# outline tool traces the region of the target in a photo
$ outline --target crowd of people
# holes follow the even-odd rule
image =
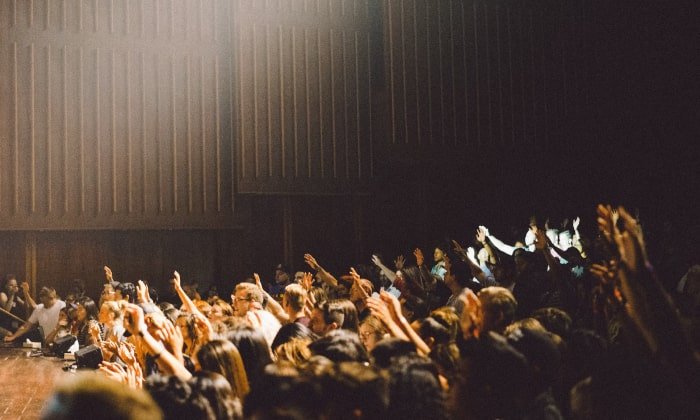
[[[27,285],[8,275],[0,293],[0,307],[20,318],[30,316],[16,331],[4,330],[4,341],[13,343],[40,326],[47,346],[64,336],[75,336],[80,346],[99,347],[103,360],[97,372],[76,374],[57,386],[43,413],[45,419],[99,418],[234,419],[330,419],[385,418],[408,419],[489,418],[516,419],[659,418],[700,418],[700,361],[698,350],[698,321],[700,317],[700,265],[687,265],[683,277],[668,279],[651,264],[640,221],[621,207],[597,206],[597,235],[586,237],[579,232],[579,217],[558,230],[534,220],[522,229],[523,240],[508,244],[480,225],[469,244],[437,244],[430,263],[420,248],[411,257],[385,261],[376,255],[342,275],[333,275],[310,253],[303,258],[310,271],[291,273],[281,264],[268,285],[257,274],[236,284],[229,298],[211,288],[203,297],[195,287],[183,283],[174,271],[170,290],[156,295],[144,282],[118,282],[105,266],[106,284],[97,302],[77,289],[62,300],[47,286],[38,291],[39,304],[33,302]]]

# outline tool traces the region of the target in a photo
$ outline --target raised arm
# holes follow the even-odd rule
[[[335,277],[322,267],[312,255],[307,253],[304,257],[305,262],[314,270],[316,270],[320,277],[322,281],[334,287],[338,286],[338,281]]]
[[[132,304],[127,304],[125,311],[126,311],[125,328],[133,335],[139,337],[147,350],[157,362],[159,367],[166,372],[186,381],[192,377],[191,373],[177,359],[173,354],[169,352],[163,344],[150,335],[146,327],[143,310],[139,306]]]
[[[494,236],[490,234],[487,228],[481,225],[480,228],[485,230],[487,236],[491,243],[495,247],[500,251],[508,255],[512,256],[516,248],[516,247],[506,244]]]
[[[289,316],[284,310],[284,309],[268,292],[264,290],[260,277],[257,273],[253,273],[254,280],[257,286],[261,291],[264,297],[267,304],[265,309],[271,313],[283,324],[290,322]]]
[[[180,274],[176,271],[174,271],[173,276],[173,285],[176,292],[181,300],[183,304],[187,309],[189,313],[194,314],[202,314],[198,309],[194,303],[190,298],[185,292],[181,285],[181,281]]]
[[[35,302],[30,293],[29,282],[26,281],[22,282],[21,287],[26,307],[29,311],[33,311],[37,306],[36,302]]]
[[[395,281],[396,277],[396,273],[382,263],[381,259],[376,255],[372,255],[372,261],[380,270],[392,283]]]

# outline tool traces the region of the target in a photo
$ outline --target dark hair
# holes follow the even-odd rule
[[[388,401],[386,378],[376,369],[363,363],[351,362],[343,362],[332,365],[321,374],[319,378],[320,386],[325,394],[333,397],[325,399],[325,418],[338,419],[355,419],[358,409],[362,414],[362,418],[373,419],[380,419],[386,417]]]
[[[211,406],[205,396],[195,390],[186,382],[176,376],[172,376],[150,375],[146,381],[145,386],[164,414],[164,419],[179,419],[183,418],[199,420],[214,420],[216,418]]]
[[[302,324],[295,322],[282,326],[278,331],[272,343],[271,348],[274,351],[277,347],[290,341],[295,338],[307,338],[314,341],[317,337],[310,329]]]
[[[550,307],[536,309],[532,314],[531,317],[537,319],[542,325],[546,329],[552,333],[556,334],[566,341],[569,337],[572,325],[572,319],[566,312],[558,308]]]
[[[89,297],[85,296],[78,300],[78,304],[84,307],[87,313],[86,320],[97,320],[99,313],[99,309],[93,299]]]
[[[195,373],[189,382],[192,388],[203,395],[208,401],[217,419],[232,419],[240,417],[240,402],[233,393],[230,383],[224,376],[218,373],[204,370]]]
[[[496,333],[488,332],[481,335],[478,340],[469,340],[461,350],[462,356],[462,365],[460,379],[455,386],[456,398],[452,399],[456,405],[451,407],[457,418],[515,418],[522,413],[523,392],[528,386],[529,381],[527,361],[525,357],[511,346],[503,337]]]
[[[427,317],[420,322],[419,333],[424,340],[432,337],[435,343],[445,344],[450,341],[454,340],[455,336],[452,331],[433,317]]]
[[[260,386],[246,397],[244,409],[244,418],[300,420],[319,418],[325,402],[324,391],[319,385],[315,375],[300,375],[298,371],[287,366],[283,369],[274,369],[277,365],[269,365],[262,378]]]
[[[248,378],[249,384],[251,389],[255,389],[258,385],[266,366],[272,362],[270,349],[264,336],[260,330],[247,326],[239,326],[228,331],[226,335],[226,339],[232,342],[239,351],[243,361]]]
[[[348,361],[359,362],[369,362],[369,357],[365,348],[361,342],[357,333],[351,331],[339,329],[331,331],[323,337],[311,343],[309,348],[313,354],[323,356],[335,362],[344,362]]]
[[[447,419],[445,397],[440,384],[437,367],[429,360],[415,354],[395,358],[389,369],[389,413],[395,418],[440,419]]]
[[[317,308],[322,312],[325,324],[337,323],[338,328],[352,331],[356,333],[359,331],[359,319],[356,307],[349,299],[336,299],[325,302]]]
[[[5,292],[6,290],[7,284],[8,284],[10,280],[14,279],[15,280],[19,283],[19,282],[14,274],[8,274],[2,278],[1,281],[0,288],[0,292]]]
[[[414,353],[416,353],[416,346],[411,342],[392,337],[388,337],[378,342],[370,354],[374,360],[374,364],[378,367],[383,368],[388,368],[391,364],[393,358]]]
[[[124,299],[130,301],[128,302],[134,303],[134,298],[136,291],[134,284],[129,282],[124,283],[120,283],[116,288],[117,291],[119,291]]]

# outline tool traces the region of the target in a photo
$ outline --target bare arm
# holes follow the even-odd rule
[[[37,306],[36,302],[34,301],[29,292],[29,286],[28,282],[24,281],[21,285],[22,290],[24,299],[25,299],[25,304],[28,310],[33,311]]]
[[[180,275],[177,271],[174,271],[173,276],[174,281],[173,284],[176,292],[183,303],[183,304],[187,309],[190,313],[194,314],[196,313],[201,314],[194,303],[190,298],[185,292],[181,286],[181,282]]]
[[[265,309],[272,313],[283,325],[290,322],[289,316],[284,310],[282,306],[263,288],[260,277],[257,273],[253,273],[256,284],[266,298],[267,305]]]
[[[128,304],[126,308],[127,318],[125,326],[132,335],[140,337],[140,339],[149,353],[153,355],[161,369],[185,381],[189,380],[192,376],[190,372],[179,362],[175,356],[166,349],[164,345],[154,338],[147,330],[142,309],[136,305]]]
[[[334,287],[338,286],[338,280],[331,274],[322,267],[311,254],[305,254],[304,257],[305,261],[312,269],[316,270],[322,280],[326,283]]]
[[[385,266],[377,255],[373,255],[372,258],[373,263],[377,266],[380,270],[392,283],[395,281],[396,277],[396,273],[386,266]]]

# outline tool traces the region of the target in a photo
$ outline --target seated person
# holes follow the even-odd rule
[[[44,287],[39,291],[39,299],[41,303],[36,307],[25,324],[20,327],[15,333],[8,335],[4,338],[4,342],[11,342],[21,337],[38,325],[43,331],[50,332],[54,330],[59,320],[59,313],[65,306],[65,302],[59,299],[54,288]]]

